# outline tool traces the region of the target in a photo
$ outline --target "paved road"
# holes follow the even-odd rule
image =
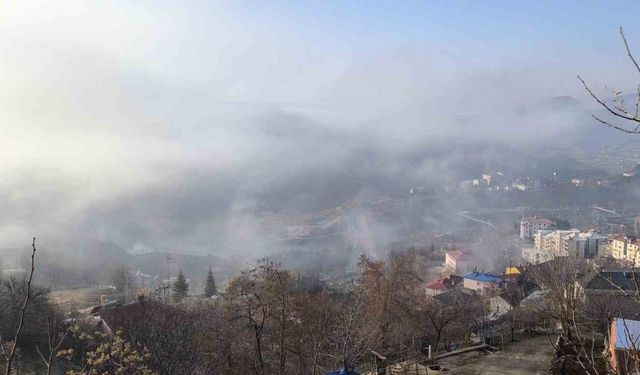
[[[490,354],[483,352],[478,352],[466,353],[459,356],[444,358],[439,363],[450,370],[446,372],[449,375],[471,375],[486,374],[505,375],[546,374],[553,355],[553,349],[546,335],[540,335],[527,338],[523,338],[507,345],[504,351],[500,351]]]
[[[495,225],[489,222],[479,219],[470,216],[468,211],[460,211],[462,212],[457,212],[456,214],[467,219],[486,225],[493,229],[496,229]]]

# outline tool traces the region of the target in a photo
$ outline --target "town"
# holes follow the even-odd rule
[[[370,1],[133,1],[0,1],[0,373],[6,375],[543,375],[640,375],[640,22],[640,2],[484,0]]]
[[[346,204],[337,209],[319,214],[333,225],[314,224],[328,233],[336,230],[347,248],[340,263],[354,263],[338,272],[330,263],[300,266],[280,255],[260,260],[251,270],[220,258],[146,252],[129,255],[140,267],[136,271],[124,264],[112,270],[112,284],[89,288],[40,291],[33,298],[49,298],[54,319],[60,325],[52,339],[70,351],[66,355],[71,364],[81,360],[71,350],[93,353],[90,348],[100,348],[100,339],[86,342],[64,331],[73,327],[77,332],[96,330],[110,336],[121,331],[150,351],[150,365],[164,373],[203,371],[211,365],[240,369],[237,359],[247,363],[246,371],[270,372],[276,358],[285,358],[285,371],[324,374],[340,363],[344,373],[387,374],[472,374],[481,368],[499,370],[503,361],[516,355],[520,361],[511,364],[511,370],[535,373],[548,368],[551,373],[584,373],[584,367],[624,374],[636,364],[632,339],[640,336],[640,310],[638,268],[640,264],[640,212],[624,214],[599,206],[550,209],[525,207],[484,209],[455,212],[450,225],[427,234],[420,233],[380,246],[378,240],[370,237],[368,223],[397,217],[400,210],[416,205],[416,198],[429,194],[414,188],[406,196],[374,202],[364,208]],[[200,340],[212,340],[224,331],[219,344],[233,351],[236,345],[253,345],[256,355],[247,352],[231,361],[201,353],[196,341],[182,347],[180,337],[205,335]],[[18,266],[2,270],[5,291],[28,271]],[[29,334],[37,336],[38,309],[29,313]],[[290,350],[297,336],[305,351],[292,358],[281,350]],[[173,354],[160,356],[158,343],[176,345]],[[43,367],[25,351],[22,366]],[[66,366],[54,358],[44,362],[48,368],[58,369]],[[277,339],[285,341],[274,348],[256,347]],[[35,271],[49,274],[57,271],[47,264]],[[298,241],[313,242],[313,237],[297,237]],[[325,246],[327,237],[336,242],[336,236],[320,236]],[[247,327],[256,329],[251,340]],[[227,352],[233,359],[241,353]],[[222,324],[205,329],[202,325]],[[343,232],[334,228],[344,224]],[[332,318],[322,314],[331,310]]]

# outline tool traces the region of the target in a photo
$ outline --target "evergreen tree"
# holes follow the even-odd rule
[[[204,295],[207,297],[211,297],[215,295],[217,295],[217,289],[216,287],[214,278],[211,267],[209,267],[208,275],[207,276],[205,286]]]
[[[189,286],[184,275],[182,271],[180,271],[176,281],[173,285],[172,289],[173,293],[173,298],[174,302],[179,302],[188,294]]]

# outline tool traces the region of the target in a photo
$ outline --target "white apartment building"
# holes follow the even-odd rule
[[[520,237],[524,240],[532,240],[537,232],[541,230],[546,230],[550,229],[553,224],[551,220],[545,218],[539,217],[528,217],[522,219],[520,223]]]

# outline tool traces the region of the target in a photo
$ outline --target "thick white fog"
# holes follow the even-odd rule
[[[363,39],[345,34],[344,39],[323,36],[325,30],[285,21],[259,9],[248,13],[232,7],[195,2],[188,6],[152,2],[90,3],[79,2],[33,2],[0,4],[0,237],[1,249],[24,245],[34,235],[46,240],[92,238],[115,241],[128,250],[144,248],[202,253],[261,252],[263,245],[257,230],[262,216],[276,212],[305,212],[332,207],[361,194],[401,191],[415,183],[427,186],[455,180],[451,167],[465,158],[459,152],[450,152],[446,144],[478,141],[527,146],[534,139],[559,143],[593,125],[587,120],[591,105],[574,76],[579,72],[600,88],[606,82],[624,89],[629,69],[622,55],[583,59],[599,55],[587,44],[583,53],[558,64],[553,56],[532,59],[507,45],[486,46],[504,59],[451,53],[446,41]],[[562,95],[578,99],[567,108],[554,106],[549,100]],[[602,64],[612,67],[605,78],[601,74]],[[617,44],[615,30],[611,30],[611,44]]]

